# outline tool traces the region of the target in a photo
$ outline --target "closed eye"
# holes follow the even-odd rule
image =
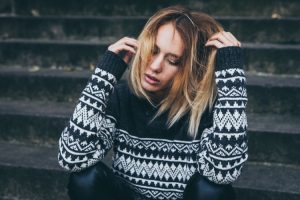
[[[168,63],[175,66],[179,66],[181,63],[181,59],[178,58],[174,56],[169,56],[167,59]]]

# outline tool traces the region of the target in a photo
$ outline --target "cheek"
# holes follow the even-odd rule
[[[142,76],[145,72],[146,70],[146,66],[142,66],[140,70],[140,73],[139,74],[141,78]]]
[[[174,71],[174,69],[169,71],[166,77],[165,76],[165,80],[169,83],[173,82],[174,79],[178,76],[180,76],[180,70],[177,68],[176,67]]]
[[[149,63],[150,62],[146,63],[145,64],[141,66],[141,71],[140,69],[141,74],[145,73],[149,67]]]

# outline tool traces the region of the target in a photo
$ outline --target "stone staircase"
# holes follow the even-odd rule
[[[0,149],[0,200],[58,200],[67,199],[66,188],[68,174],[58,167],[57,160],[57,141],[73,110],[76,101],[95,65],[109,44],[125,35],[136,37],[149,16],[162,7],[182,2],[178,0],[167,1],[99,0],[63,0],[2,0],[0,6]],[[234,185],[237,190],[239,200],[293,200],[300,199],[300,80],[300,2],[296,0],[257,0],[249,1],[219,0],[203,1],[189,0],[184,3],[193,9],[204,11],[216,17],[228,31],[232,32],[243,42],[245,53],[248,87],[249,155],[249,160],[240,178]],[[109,164],[110,154],[104,161]]]

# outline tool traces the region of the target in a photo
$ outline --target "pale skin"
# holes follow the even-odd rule
[[[166,90],[172,82],[177,73],[179,73],[180,69],[180,58],[183,53],[184,45],[182,40],[180,36],[171,23],[163,25],[159,28],[157,33],[154,53],[148,66],[145,67],[141,75],[141,84],[144,90],[150,94],[153,97],[159,100],[164,96]],[[108,47],[108,51],[109,50],[119,55],[121,52],[125,52],[123,58],[124,62],[128,64],[133,56],[134,56],[139,45],[137,40],[128,37],[124,37]],[[222,31],[213,35],[207,42],[205,46],[209,47],[222,48],[232,46],[236,46],[240,47],[241,43],[229,32]]]
[[[173,25],[170,23],[163,25],[158,29],[155,44],[151,58],[148,66],[142,66],[141,81],[141,85],[145,91],[147,91],[148,95],[151,96],[152,100],[158,102],[163,99],[170,87],[174,78],[182,68],[181,67],[181,58],[183,54],[184,48],[184,44],[181,38],[179,33],[175,30]]]

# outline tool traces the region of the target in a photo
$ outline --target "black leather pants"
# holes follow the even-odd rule
[[[69,181],[68,190],[69,196],[71,200],[130,200],[141,199],[133,190],[133,189],[120,178],[114,175],[111,169],[104,164],[100,162],[98,164],[80,172],[71,173]],[[231,185],[219,185],[211,182],[202,177],[200,174],[196,173],[191,178],[188,183],[184,192],[184,200],[235,200],[235,195],[234,190]]]

